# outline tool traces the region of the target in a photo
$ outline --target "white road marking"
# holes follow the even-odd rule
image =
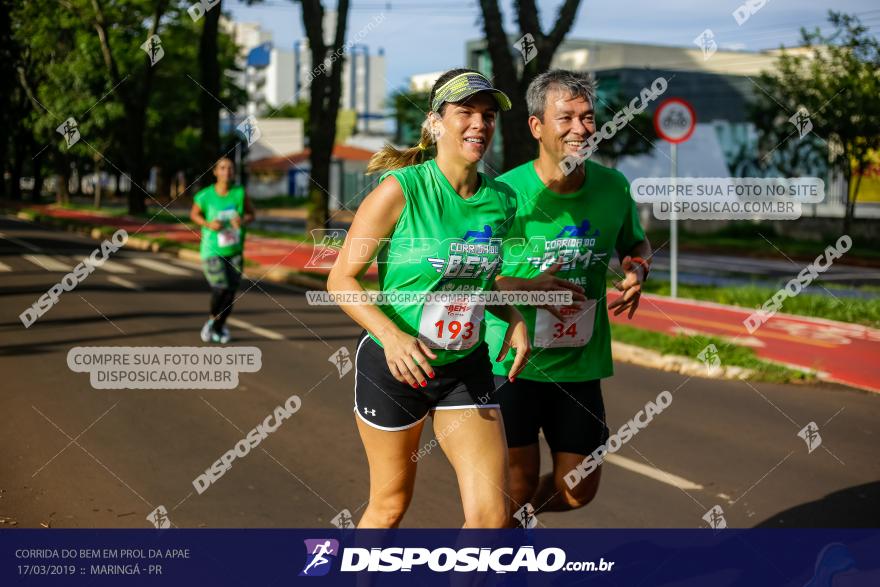
[[[96,269],[101,269],[106,271],[110,273],[121,274],[131,274],[136,273],[134,269],[122,263],[117,262],[108,260],[105,260],[100,266],[96,266]]]
[[[653,479],[683,490],[702,490],[703,486],[688,480],[681,477],[631,459],[616,454],[606,455],[605,460],[610,463],[619,466],[632,472],[638,473]]]
[[[228,318],[227,321],[230,325],[249,331],[253,333],[267,338],[271,340],[285,340],[285,338],[282,334],[254,325],[244,321],[232,318]]]
[[[0,233],[0,238],[4,239],[35,252],[39,252],[43,250],[42,249],[25,241],[12,237],[7,236],[3,233]]]
[[[135,291],[143,291],[142,287],[130,281],[120,277],[113,275],[107,277],[109,282],[110,282]]]
[[[738,345],[758,348],[762,348],[766,346],[764,342],[754,336],[742,337],[737,337],[727,336],[685,327],[674,327],[671,331],[689,336],[700,336],[718,338]]]
[[[180,259],[174,259],[170,261],[176,265],[185,268],[194,270],[201,271],[201,265],[194,262]]]
[[[0,272],[7,272],[11,271],[11,267],[2,262],[0,262]]]
[[[69,272],[72,267],[54,258],[47,255],[23,255],[22,257],[26,260],[48,271],[57,272]]]
[[[133,264],[168,275],[181,276],[190,276],[191,272],[166,262],[160,262],[152,259],[142,258],[137,258],[130,260]]]

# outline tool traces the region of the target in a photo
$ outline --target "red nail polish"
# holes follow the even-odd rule
[[[421,381],[423,382],[420,382],[421,387],[426,387],[427,385],[426,381]]]

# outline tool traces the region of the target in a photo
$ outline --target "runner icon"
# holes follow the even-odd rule
[[[335,554],[330,546],[331,542],[328,540],[324,542],[317,544],[311,554],[315,556],[310,563],[303,569],[302,574],[307,575],[310,569],[327,563],[330,561],[323,555],[330,554]]]

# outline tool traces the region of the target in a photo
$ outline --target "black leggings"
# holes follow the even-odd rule
[[[203,269],[212,291],[210,313],[214,320],[213,327],[214,332],[221,333],[227,319],[231,312],[236,292],[240,283],[242,267],[242,259],[241,254],[227,257],[216,256],[208,257],[203,260]]]
[[[212,288],[211,303],[210,311],[213,318],[214,318],[213,329],[216,333],[220,333],[228,317],[231,313],[236,292],[236,289],[224,289]]]

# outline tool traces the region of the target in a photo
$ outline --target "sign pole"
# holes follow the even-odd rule
[[[671,298],[677,298],[678,262],[678,232],[676,207],[677,167],[677,143],[670,143],[671,162],[672,208],[670,216],[670,272],[671,294]]]
[[[671,207],[669,216],[670,236],[670,294],[673,299],[678,297],[678,221],[676,208],[677,198],[677,145],[690,139],[696,127],[696,114],[691,104],[680,98],[668,98],[659,105],[653,116],[654,126],[658,136],[670,144],[670,158],[671,166],[670,179],[671,195],[670,199]]]

